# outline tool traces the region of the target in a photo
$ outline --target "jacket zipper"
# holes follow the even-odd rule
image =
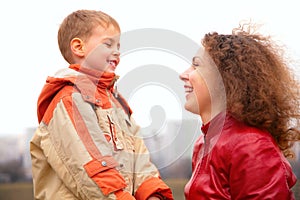
[[[198,153],[198,159],[196,163],[194,172],[192,176],[190,188],[189,190],[194,187],[192,186],[197,183],[195,182],[197,181],[195,181],[198,174],[201,170],[202,169],[203,159],[205,156],[207,147],[206,149],[206,135],[204,135],[203,140],[204,140],[203,145],[203,154],[201,152],[202,146]],[[201,153],[202,155],[200,155]]]

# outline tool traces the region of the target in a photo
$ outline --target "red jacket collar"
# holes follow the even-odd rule
[[[84,68],[79,65],[70,65],[69,68],[80,72],[78,75],[73,75],[62,77],[48,77],[44,86],[38,99],[37,105],[37,109],[38,121],[41,121],[49,105],[56,94],[60,90],[67,85],[74,85],[74,91],[76,90],[80,92],[84,100],[93,104],[99,106],[103,108],[111,108],[111,103],[108,96],[107,92],[108,90],[112,96],[113,92],[113,88],[114,84],[118,77],[113,73],[105,72],[101,72],[91,69]]]
[[[99,71],[92,69],[83,67],[78,64],[73,64],[69,66],[69,68],[81,73],[88,77],[91,82],[99,88],[113,90],[113,87],[115,82],[118,78],[119,77],[115,75],[115,73]]]
[[[227,125],[227,123],[225,123],[226,120],[227,122],[230,117],[228,113],[224,111],[216,115],[212,120],[207,123],[202,125],[201,129],[204,135],[209,137],[213,137],[214,136],[221,131],[224,127],[224,125]]]

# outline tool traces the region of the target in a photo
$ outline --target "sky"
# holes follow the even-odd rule
[[[152,29],[156,33],[161,33],[165,31],[176,38],[184,37],[181,42],[194,43],[198,44],[205,33],[213,31],[225,33],[230,33],[233,28],[237,27],[240,21],[249,20],[263,25],[262,31],[270,35],[287,47],[287,53],[296,61],[300,60],[300,44],[299,29],[297,25],[300,18],[300,13],[295,0],[285,1],[280,0],[271,2],[258,0],[244,1],[229,0],[225,1],[204,1],[194,0],[186,1],[156,0],[146,1],[130,0],[126,1],[108,0],[55,0],[47,1],[29,0],[25,1],[19,0],[0,1],[1,39],[1,68],[0,89],[1,93],[0,114],[0,135],[19,134],[30,128],[37,126],[36,107],[37,99],[47,76],[52,75],[58,70],[68,66],[59,52],[57,42],[57,31],[62,20],[73,11],[80,9],[89,9],[102,10],[115,18],[120,24],[122,33],[129,33],[129,36],[135,36],[139,30]],[[173,85],[169,76],[159,79],[155,82],[151,82],[150,75],[148,82],[137,82],[133,90],[127,95],[130,105],[134,111],[136,121],[143,126],[147,126],[151,121],[151,110],[157,105],[162,109],[168,119],[181,119],[189,116],[183,108],[182,97],[184,91],[174,87],[180,86],[180,80]],[[136,73],[135,68],[150,65],[160,69],[164,68],[171,73],[180,73],[189,67],[189,57],[180,53],[172,51],[174,49],[161,48],[160,43],[169,38],[160,37],[156,46],[150,48],[130,49],[123,57],[121,52],[121,62],[116,72],[121,76],[132,75]],[[142,40],[151,40],[149,30],[146,34],[142,34]],[[295,68],[296,75],[300,76],[299,68]],[[129,43],[132,41],[127,39],[125,43]]]

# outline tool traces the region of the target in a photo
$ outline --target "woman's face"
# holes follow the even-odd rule
[[[217,80],[220,76],[216,67],[211,60],[206,52],[202,49],[200,49],[195,56],[192,61],[192,65],[185,71],[180,75],[180,80],[184,81],[184,85],[186,97],[185,109],[195,114],[199,114],[201,116],[203,123],[207,123],[204,121],[209,121],[213,116],[216,109],[219,111],[219,105],[215,103],[218,102],[218,94],[216,94],[216,87],[218,87],[220,82]],[[217,106],[216,108],[212,107]]]

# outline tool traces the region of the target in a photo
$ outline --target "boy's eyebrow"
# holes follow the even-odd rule
[[[104,38],[104,40],[109,40],[110,42],[114,42],[113,38],[109,37],[105,37],[107,38]]]

